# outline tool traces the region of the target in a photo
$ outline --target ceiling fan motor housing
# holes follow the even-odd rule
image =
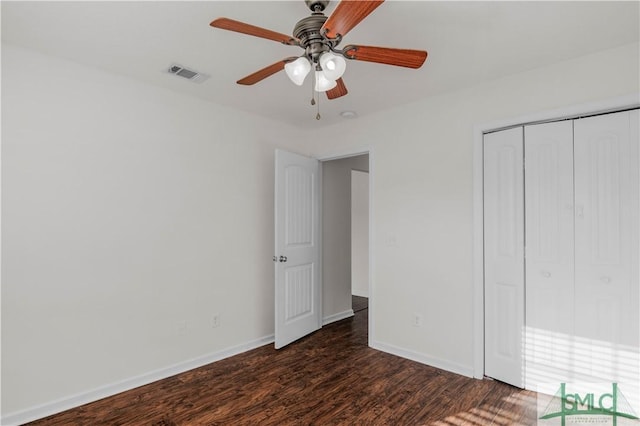
[[[300,40],[300,44],[305,50],[306,56],[316,64],[320,54],[321,54],[330,50],[329,44],[332,48],[336,43],[324,37],[320,31],[327,18],[325,15],[320,12],[314,12],[311,16],[304,18],[297,23],[293,31],[293,36]]]

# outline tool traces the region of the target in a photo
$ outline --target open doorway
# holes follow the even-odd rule
[[[352,310],[356,313],[368,308],[369,288],[369,171],[351,169],[351,176],[351,278]]]
[[[322,161],[322,241],[323,325],[358,314],[368,316],[369,294],[369,154],[362,154],[349,157]]]

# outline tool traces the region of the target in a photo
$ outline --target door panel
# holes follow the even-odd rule
[[[285,248],[289,249],[307,247],[312,247],[314,243],[314,237],[317,238],[314,234],[314,229],[313,222],[316,218],[313,211],[314,203],[314,199],[317,195],[315,188],[317,178],[317,174],[307,166],[291,164],[284,167],[285,187],[286,191],[284,204],[285,212]]]
[[[285,273],[285,324],[298,320],[305,316],[313,315],[314,311],[312,303],[313,301],[314,265],[312,263],[293,267],[286,268]]]
[[[571,377],[565,373],[571,370],[572,337],[574,330],[574,260],[573,203],[574,199],[573,176],[573,126],[571,121],[525,126],[525,224],[526,246],[525,266],[526,298],[526,380],[525,387],[534,389],[537,382],[571,382]]]
[[[638,350],[640,331],[638,321],[638,190],[638,141],[633,139],[633,121],[637,122],[637,110],[575,120],[575,170],[576,294],[576,336],[586,344],[586,361],[579,364],[578,372],[588,378],[627,381],[631,378],[638,384]]]
[[[576,320],[580,327],[576,332],[585,337],[615,343],[638,345],[638,324],[630,324],[632,308],[638,308],[636,303],[630,299],[633,287],[637,287],[637,259],[638,233],[638,182],[637,143],[630,143],[630,112],[623,112],[584,119],[575,121],[575,127],[576,273],[576,297],[577,305]]]
[[[275,213],[275,347],[280,348],[320,328],[321,324],[321,301],[319,275],[319,180],[318,176],[319,164],[317,160],[284,151],[276,150]]]
[[[524,304],[524,258],[523,165],[523,142],[522,127],[484,135],[484,184],[485,200],[484,205],[485,231],[485,374],[502,381],[521,387],[523,386]]]

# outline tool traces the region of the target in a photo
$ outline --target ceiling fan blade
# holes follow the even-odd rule
[[[428,54],[426,51],[406,49],[402,49],[355,45],[351,45],[344,48],[345,57],[356,60],[406,67],[416,69],[422,66],[426,59]]]
[[[342,78],[340,78],[336,81],[337,83],[338,84],[334,88],[327,91],[326,94],[328,98],[330,100],[338,98],[344,96],[348,93],[347,89]]]
[[[323,25],[321,31],[325,31],[325,35],[329,38],[335,38],[339,35],[344,36],[359,23],[379,6],[384,0],[369,1],[359,0],[342,0],[336,7],[333,12]]]
[[[246,85],[252,85],[259,82],[264,79],[278,72],[283,70],[286,63],[291,62],[297,59],[297,57],[289,57],[266,67],[247,76],[237,81],[237,84]]]
[[[210,23],[210,26],[218,28],[250,35],[275,41],[290,45],[299,45],[299,40],[291,36],[269,30],[227,18],[222,17],[216,19]]]

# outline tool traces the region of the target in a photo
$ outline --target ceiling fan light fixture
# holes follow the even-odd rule
[[[336,87],[337,83],[335,80],[328,79],[324,72],[325,71],[320,71],[316,70],[315,73],[316,80],[315,85],[315,92],[325,92]]]
[[[326,77],[331,80],[337,80],[342,77],[346,69],[346,62],[344,58],[335,54],[331,52],[325,52],[320,56],[319,61],[321,67],[324,72]]]
[[[333,100],[347,95],[348,91],[342,76],[346,68],[346,59],[417,69],[421,67],[427,58],[427,52],[420,50],[390,48],[360,45],[349,45],[341,49],[336,49],[343,37],[384,2],[384,0],[360,1],[339,1],[329,16],[325,16],[323,12],[330,0],[304,0],[311,11],[311,15],[298,21],[294,27],[292,36],[239,21],[222,17],[215,19],[210,23],[211,27],[257,37],[300,48],[305,52],[301,55],[287,57],[263,68],[237,81],[240,85],[253,85],[283,70],[295,85],[302,86],[307,75],[313,70],[312,93],[312,106],[316,101],[315,92],[325,92],[328,99]]]
[[[284,65],[285,72],[291,81],[295,84],[299,86],[303,84],[304,80],[309,73],[311,69],[311,65],[308,59],[304,57],[300,57],[294,61],[288,63]]]

